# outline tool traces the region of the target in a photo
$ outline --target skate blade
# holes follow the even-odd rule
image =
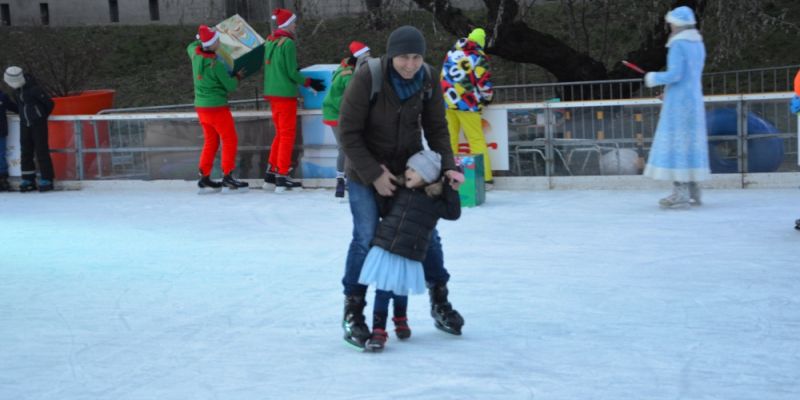
[[[221,188],[199,188],[197,194],[200,195],[205,195],[219,193],[221,190]]]
[[[272,183],[266,183],[266,182],[262,185],[262,189],[266,192],[271,192],[275,191],[276,185]]]
[[[367,345],[364,349],[365,352],[378,353],[382,352],[384,349],[384,347],[382,346],[374,346]]]
[[[274,190],[275,193],[279,194],[284,193],[301,192],[303,191],[302,187],[288,188],[289,187],[276,186]]]
[[[459,336],[462,334],[461,329],[456,330],[455,328],[445,326],[439,323],[435,323],[435,327],[441,331],[452,335]]]
[[[674,210],[683,210],[688,209],[691,207],[689,203],[684,203],[686,204],[680,204],[664,205],[660,205],[661,208],[667,210],[665,209]]]
[[[345,344],[354,349],[360,351],[367,351],[365,347],[365,342],[361,342],[356,339],[355,339],[347,337],[344,338]]]
[[[236,189],[232,189],[226,187],[222,189],[222,194],[243,194],[248,192],[249,191],[249,187],[245,187]]]

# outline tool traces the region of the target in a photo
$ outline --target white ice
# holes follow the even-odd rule
[[[192,181],[178,184],[96,185],[77,191],[0,195],[0,399],[514,399],[782,399],[800,399],[800,233],[792,228],[800,213],[800,193],[797,189],[707,190],[703,207],[680,211],[661,211],[656,204],[665,191],[492,191],[485,205],[465,210],[460,221],[440,223],[453,303],[466,319],[463,337],[453,337],[433,328],[426,296],[411,296],[409,313],[413,337],[402,343],[392,335],[383,354],[358,353],[343,343],[340,325],[343,301],[340,282],[351,231],[349,205],[337,202],[329,189],[278,195],[255,190],[243,195],[195,195]]]

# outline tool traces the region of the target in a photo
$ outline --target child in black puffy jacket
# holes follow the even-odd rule
[[[426,256],[432,232],[436,226],[438,219],[456,220],[460,217],[461,209],[459,194],[449,184],[445,184],[441,177],[441,156],[434,151],[424,150],[413,155],[407,162],[407,168],[401,181],[405,184],[399,187],[392,197],[378,197],[381,220],[377,227],[371,248],[364,263],[358,283],[375,286],[376,290],[374,307],[372,336],[366,344],[368,350],[381,351],[387,339],[386,328],[389,300],[393,298],[398,337],[403,338],[410,336],[410,330],[407,325],[406,310],[408,293],[424,293],[426,289],[422,262]]]

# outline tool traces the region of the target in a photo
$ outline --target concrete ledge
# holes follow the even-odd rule
[[[670,182],[653,180],[639,175],[629,175],[627,176],[569,176],[545,177],[495,177],[495,190],[659,190],[671,186]],[[785,173],[731,174],[714,174],[710,181],[702,182],[701,187],[709,189],[759,189],[796,188],[800,187],[800,172],[787,172]],[[88,180],[86,181],[56,181],[56,186],[65,190],[130,188],[143,187],[160,187],[166,189],[196,188],[196,180]],[[335,179],[303,179],[304,187],[309,188],[331,189],[335,187]],[[261,190],[263,179],[243,179],[250,184],[251,190]],[[18,179],[11,178],[12,185],[18,185]]]

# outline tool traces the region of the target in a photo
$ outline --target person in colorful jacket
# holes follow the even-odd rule
[[[19,114],[20,118],[20,134],[22,178],[19,189],[22,193],[37,190],[41,192],[54,190],[54,170],[49,145],[48,118],[54,107],[54,103],[50,97],[37,83],[33,76],[29,74],[24,74],[22,68],[15,66],[11,66],[4,72],[4,80],[13,90],[14,101],[7,104],[8,109]],[[41,179],[37,186],[36,177],[36,171],[37,163]]]
[[[349,46],[351,56],[343,60],[333,75],[331,86],[322,103],[323,123],[331,127],[338,144],[339,141],[339,130],[338,126],[339,110],[341,102],[345,89],[350,81],[357,65],[370,56],[370,49],[364,43],[357,41],[352,41]],[[335,197],[344,197],[345,189],[345,174],[344,170],[345,156],[343,151],[337,143],[337,148],[338,152],[336,164],[337,174],[337,183],[335,193]]]
[[[216,51],[220,45],[220,34],[205,25],[201,25],[198,30],[197,40],[188,45],[187,52],[192,64],[195,97],[194,104],[204,134],[204,142],[199,161],[200,179],[197,184],[201,191],[218,191],[224,186],[226,190],[233,191],[247,188],[248,184],[234,178],[232,172],[235,167],[235,160],[237,152],[238,138],[233,118],[228,105],[228,94],[236,90],[240,75],[231,76],[223,63],[217,60]],[[216,154],[221,140],[222,144],[221,166],[224,176],[221,183],[211,180],[210,175]]]
[[[491,187],[493,180],[491,164],[489,157],[488,149],[482,128],[481,112],[483,107],[492,101],[493,93],[488,59],[483,50],[485,43],[485,30],[478,28],[472,31],[467,38],[460,38],[446,55],[441,73],[441,84],[446,110],[446,115],[452,148],[454,153],[458,153],[459,134],[462,129],[470,148],[470,152],[483,155],[484,167],[484,177],[487,187]]]
[[[663,105],[646,166],[643,175],[654,179],[673,181],[673,193],[659,201],[661,208],[685,208],[690,205],[701,205],[701,194],[698,182],[709,179],[710,175],[706,121],[702,85],[702,75],[706,53],[702,37],[695,27],[696,21],[694,13],[690,7],[682,6],[672,10],[666,14],[665,19],[669,24],[671,32],[668,42],[667,70],[663,72],[648,72],[645,76],[645,86],[650,87],[665,85]]]
[[[298,84],[319,91],[325,91],[325,86],[321,80],[303,77],[299,71],[297,63],[295,37],[297,16],[289,10],[278,8],[273,11],[272,17],[277,23],[279,27],[268,36],[265,46],[263,97],[269,102],[276,133],[270,149],[264,187],[268,190],[273,188],[278,192],[302,186],[299,182],[292,181],[288,176],[290,168],[296,133]]]

